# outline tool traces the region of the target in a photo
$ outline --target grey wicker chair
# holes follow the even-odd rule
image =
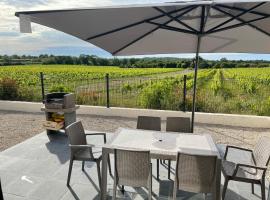
[[[73,163],[74,160],[82,161],[82,169],[84,172],[84,167],[85,161],[89,161],[96,162],[97,166],[97,171],[99,183],[99,187],[101,187],[101,177],[100,164],[102,159],[101,150],[96,149],[93,144],[87,144],[87,141],[86,136],[91,136],[98,135],[103,136],[104,142],[105,144],[106,142],[106,134],[104,133],[93,133],[85,134],[85,132],[81,122],[79,121],[73,123],[66,128],[66,132],[68,136],[70,144],[70,161],[68,175],[67,182],[67,186],[69,186],[71,175]],[[110,160],[109,158],[108,161],[110,175],[112,175],[111,171]]]
[[[166,131],[171,132],[178,132],[191,133],[191,129],[190,124],[191,126],[190,118],[186,117],[167,117],[166,124]]]
[[[161,119],[160,117],[144,116],[138,116],[137,123],[137,129],[150,130],[161,131]]]
[[[224,160],[222,162],[222,171],[225,178],[224,186],[223,188],[222,199],[225,199],[226,192],[229,180],[251,183],[252,189],[252,194],[254,194],[254,184],[258,184],[261,185],[261,190],[262,200],[265,200],[265,178],[267,167],[269,163],[270,159],[270,137],[261,137],[258,141],[254,149],[254,150],[233,146],[227,146],[224,156]],[[240,151],[246,151],[251,153],[251,159],[246,161],[245,164],[236,163],[226,160],[227,156],[229,152],[229,149],[236,149]]]
[[[114,151],[115,159],[115,171],[113,191],[113,200],[116,199],[116,193],[117,187],[118,185],[122,185],[134,187],[144,187],[148,188],[148,199],[151,199],[152,195],[152,167],[151,163],[150,152],[148,151],[135,151],[119,149],[115,149]]]
[[[173,200],[176,200],[177,191],[179,189],[190,192],[199,193],[214,193],[216,172],[217,174],[216,168],[217,156],[194,155],[182,153],[178,153],[177,157],[176,172],[174,184],[173,196]]]
[[[191,126],[190,118],[186,117],[167,117],[166,124],[166,131],[169,132],[178,132],[187,133],[191,133],[191,129],[190,124]],[[171,162],[169,159],[168,164],[168,179],[170,179],[171,167]]]
[[[144,116],[138,116],[137,123],[137,129],[149,130],[160,131],[161,131],[161,119],[160,117]],[[157,159],[157,180],[159,180],[159,159]]]

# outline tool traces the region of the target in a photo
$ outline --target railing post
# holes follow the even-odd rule
[[[186,87],[187,75],[184,75],[184,79],[183,82],[184,80],[183,87],[183,111],[186,112],[186,92],[187,94]]]
[[[106,93],[107,105],[106,103],[108,109],[109,107],[110,109],[110,103],[109,88],[109,74],[106,74],[105,78],[106,80]]]
[[[40,72],[41,88],[42,90],[42,102],[44,103],[45,96],[44,85],[44,76],[43,72]]]

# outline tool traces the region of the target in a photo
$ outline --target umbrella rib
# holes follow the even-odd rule
[[[162,29],[174,31],[179,32],[190,34],[193,34],[197,35],[198,33],[197,31],[195,32],[184,29],[179,28],[175,27],[162,24],[154,22],[150,22],[152,21],[148,22],[147,23],[155,25]]]
[[[207,31],[210,32],[216,30],[221,27],[227,24],[235,19],[239,18],[241,16],[246,14],[247,13],[248,13],[253,10],[265,4],[267,2],[262,2],[254,6],[247,10],[243,11],[237,15],[234,16],[220,24],[214,27]]]
[[[206,9],[205,11],[205,6],[202,6],[201,23],[200,21],[200,33],[201,35],[204,31],[206,21],[205,17],[205,13]]]
[[[89,37],[85,39],[86,41],[94,39],[100,37],[116,32],[126,29],[142,24],[148,21],[154,20],[160,18],[164,17],[166,15],[162,14],[160,15],[146,19],[140,21],[118,28],[108,31],[98,34],[94,36]],[[169,12],[171,14],[175,13],[188,9],[194,6],[185,6],[187,7],[180,8],[180,9]]]
[[[217,6],[233,10],[242,11],[246,11],[246,9],[241,8],[237,7],[233,7],[225,5],[221,5],[217,4],[216,6]],[[263,16],[270,16],[269,14],[256,11],[250,11],[250,13]],[[267,3],[266,1],[265,3]]]
[[[267,35],[270,36],[270,33],[267,32],[254,25],[250,24],[250,23],[261,20],[265,19],[270,17],[270,16],[263,16],[249,21],[246,21],[238,17],[237,19],[241,22],[242,23],[240,23],[233,25],[222,28],[209,32],[208,30],[205,34],[209,34],[222,31],[231,29],[240,27],[246,25],[252,26],[251,27],[256,29],[261,32],[262,32]],[[213,6],[213,8],[223,13],[232,17],[235,16],[215,6]]]
[[[161,9],[157,7],[153,7],[153,8],[161,13],[165,14],[166,16],[172,19],[174,20],[172,21],[175,21],[184,26],[192,31],[197,32],[199,32],[197,30],[185,23],[180,20],[176,17],[172,16],[172,15],[167,13]]]
[[[112,53],[112,55],[114,55],[126,48],[130,46],[143,38],[159,29],[160,28],[158,25],[157,27],[150,31],[149,31],[141,36],[135,39],[129,43],[120,48]],[[191,11],[192,10],[197,8],[199,6],[193,6],[191,7],[187,10],[177,16],[177,18],[178,18]],[[165,25],[173,21],[173,19],[171,19],[166,22],[163,24]],[[160,25],[162,25],[161,23]]]

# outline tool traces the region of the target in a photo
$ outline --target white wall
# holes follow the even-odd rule
[[[195,122],[201,123],[216,124],[228,125],[233,126],[249,127],[266,128],[270,128],[270,117],[257,116],[245,115],[225,114],[207,113],[195,113]],[[164,119],[169,116],[187,116],[192,117],[190,112],[173,111],[155,110],[144,109],[122,108],[115,108],[117,107],[108,108],[96,106],[88,106],[82,105],[77,112],[79,114],[93,115],[110,116],[117,116],[122,117],[135,118],[139,115],[143,115],[156,116],[162,117]],[[25,112],[41,112],[40,108],[41,108],[42,104],[40,103],[25,102],[7,101],[0,101],[0,110],[18,111]]]

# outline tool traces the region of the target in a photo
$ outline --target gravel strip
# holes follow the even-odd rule
[[[44,130],[41,123],[45,120],[45,116],[41,113],[28,113],[24,112],[4,111],[0,111],[0,152],[35,135],[40,133]],[[211,134],[216,142],[219,143],[235,145],[251,148],[254,146],[257,140],[261,136],[269,136],[270,129],[265,129],[237,127],[219,125],[201,124],[196,124],[195,129],[195,133]],[[78,115],[77,119],[82,121],[85,129],[89,130],[93,130],[107,132],[113,132],[119,127],[136,128],[136,119],[119,117],[93,116],[95,115]],[[165,121],[162,124],[162,129],[165,130]]]

